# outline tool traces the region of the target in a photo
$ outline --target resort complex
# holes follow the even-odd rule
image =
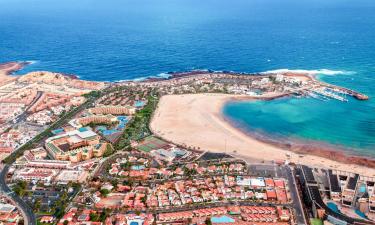
[[[11,80],[0,86],[2,110],[0,149],[3,159],[0,187],[5,197],[0,209],[1,221],[5,224],[17,224],[23,221],[27,224],[94,225],[201,224],[293,225],[312,224],[373,224],[375,220],[375,174],[358,165],[350,165],[353,171],[339,170],[345,163],[334,164],[331,159],[323,158],[325,151],[315,152],[311,150],[312,156],[301,151],[293,151],[293,145],[288,149],[255,140],[232,128],[218,116],[218,112],[207,114],[193,112],[204,109],[209,113],[212,107],[221,108],[216,99],[254,100],[270,100],[281,97],[306,97],[344,101],[352,97],[357,100],[366,100],[367,96],[357,92],[318,81],[311,74],[291,73],[237,74],[230,72],[193,71],[184,73],[173,73],[170,78],[120,82],[113,84],[83,81],[71,76],[46,72],[34,72]],[[352,158],[358,163],[374,161],[359,158]]]
[[[100,136],[88,128],[83,127],[76,130],[70,131],[63,134],[52,137],[46,140],[45,146],[49,153],[53,159],[62,160],[68,160],[73,162],[77,162],[90,159],[93,157],[98,157],[102,156],[106,148],[106,143],[100,143]]]

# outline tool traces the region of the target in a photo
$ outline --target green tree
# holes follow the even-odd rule
[[[97,222],[99,221],[99,215],[95,213],[91,213],[89,214],[90,218],[90,221]]]
[[[38,212],[40,210],[41,204],[41,199],[37,199],[34,204],[34,208],[33,206],[34,210],[34,212]]]
[[[27,184],[25,181],[19,181],[14,185],[13,190],[17,195],[22,197],[24,196],[26,192]]]
[[[104,222],[109,215],[110,215],[111,211],[110,209],[104,209],[100,216],[99,220],[102,222]]]
[[[101,195],[104,195],[102,196],[107,197],[110,192],[108,189],[101,189],[100,191]]]
[[[209,217],[207,217],[205,221],[205,224],[208,225],[212,225],[211,218]]]
[[[107,157],[113,154],[114,152],[113,146],[112,145],[108,143],[106,147],[106,149],[103,155],[105,157]]]

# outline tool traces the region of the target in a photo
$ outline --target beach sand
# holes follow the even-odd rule
[[[223,105],[228,101],[234,100],[255,99],[251,97],[221,94],[187,94],[185,95],[168,95],[162,97],[150,125],[153,132],[164,139],[177,144],[198,148],[204,151],[227,153],[238,157],[249,158],[261,161],[280,160],[287,160],[294,163],[307,165],[320,168],[328,168],[358,173],[367,176],[375,176],[375,169],[353,164],[338,162],[319,156],[304,154],[302,155],[274,145],[260,141],[246,134],[233,126],[225,120],[222,114]],[[271,98],[276,96],[269,95],[261,97],[265,98]]]

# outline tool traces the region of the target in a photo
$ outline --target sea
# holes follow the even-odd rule
[[[285,98],[272,101],[232,102],[224,106],[223,113],[234,124],[242,129],[275,138],[324,143],[341,147],[353,154],[375,157],[375,0],[216,0],[70,0],[59,1],[43,0],[0,0],[0,62],[15,61],[31,61],[30,65],[19,71],[15,75],[37,70],[45,70],[78,75],[81,79],[100,81],[116,81],[140,79],[155,76],[166,76],[167,72],[200,69],[222,70],[249,73],[276,70],[298,70],[315,71],[321,80],[363,92],[370,97],[370,101],[358,101],[349,97],[348,102],[333,100],[324,101],[311,98]]]

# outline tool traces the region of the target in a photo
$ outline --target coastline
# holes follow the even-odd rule
[[[234,127],[252,138],[265,143],[303,155],[304,154],[310,154],[330,159],[344,163],[354,162],[354,164],[363,165],[370,167],[375,168],[375,159],[371,156],[361,155],[357,153],[352,152],[352,150],[343,146],[335,145],[322,142],[315,141],[303,140],[297,138],[284,140],[280,137],[275,137],[264,132],[254,131],[246,129],[246,127],[232,120],[225,116],[222,111],[220,115],[221,119],[233,127]],[[222,107],[225,107],[225,103],[236,101],[250,101],[250,99],[245,100],[241,99],[236,99],[234,100],[228,100],[224,102]],[[271,100],[270,98],[265,100]],[[258,100],[263,100],[261,99],[255,99]]]
[[[1,86],[17,79],[17,77],[10,75],[14,72],[20,70],[25,66],[29,64],[28,62],[8,62],[4,63],[0,63],[0,86]]]
[[[321,167],[344,170],[349,166],[351,171],[361,171],[357,173],[375,176],[375,159],[362,156],[351,155],[333,146],[327,146],[323,144],[308,143],[301,141],[294,142],[279,140],[273,138],[266,135],[264,137],[258,136],[239,127],[223,115],[222,109],[228,101],[255,100],[270,100],[288,96],[292,94],[287,92],[280,93],[276,92],[269,92],[259,96],[216,94],[193,94],[166,96],[162,98],[188,98],[192,97],[191,101],[195,101],[199,103],[193,105],[192,102],[180,101],[176,100],[176,104],[183,103],[182,105],[174,106],[173,105],[161,106],[162,102],[158,106],[158,110],[167,110],[172,111],[180,108],[184,109],[176,114],[180,120],[176,121],[173,114],[159,120],[164,120],[164,122],[159,122],[153,127],[155,120],[155,115],[150,126],[154,133],[169,141],[206,150],[220,152],[226,152],[232,154],[238,154],[249,157],[267,161],[272,160],[282,161],[287,160],[291,162]],[[31,79],[30,83],[36,79],[45,79],[49,78],[38,76],[41,74],[30,73],[26,76],[20,77],[10,75],[14,72],[21,69],[30,63],[26,62],[9,62],[0,64],[0,86],[4,85],[17,79]],[[171,80],[176,80],[201,76],[202,71],[194,71],[190,72],[172,73],[170,78],[161,78],[153,80],[145,80],[138,83],[142,84],[162,84]],[[88,83],[89,85],[100,84],[100,82],[93,82],[81,81],[78,77],[65,74],[59,74],[70,79],[66,82],[73,83]],[[284,76],[299,77],[308,80],[314,80],[314,77],[308,74],[287,72]],[[190,124],[185,122],[193,118],[187,118],[186,115],[195,115],[195,126],[189,127]],[[197,134],[202,133],[210,138],[196,138]],[[232,76],[242,75],[232,72],[225,72]],[[191,133],[177,133],[182,130],[187,130]],[[246,150],[247,145],[257,149]],[[254,76],[265,76],[260,74],[251,74]],[[168,119],[175,123],[167,124]],[[272,158],[268,157],[259,157],[263,155],[272,156]],[[204,126],[202,128],[201,123],[206,124],[208,129]],[[230,143],[234,140],[234,144]]]
[[[168,95],[162,97],[150,125],[153,132],[157,135],[169,141],[179,144],[214,152],[225,152],[229,154],[233,154],[240,157],[253,158],[260,161],[282,161],[286,160],[293,163],[302,164],[322,168],[329,168],[338,170],[355,172],[367,176],[375,176],[375,160],[357,156],[350,156],[342,152],[320,147],[294,146],[288,146],[284,144],[277,144],[256,138],[246,133],[228,121],[222,113],[223,106],[229,101],[251,100],[253,99],[270,100],[281,96],[276,94],[270,95],[265,95],[259,98],[255,97],[221,94],[188,94],[186,95]],[[191,118],[190,115],[196,115]]]

